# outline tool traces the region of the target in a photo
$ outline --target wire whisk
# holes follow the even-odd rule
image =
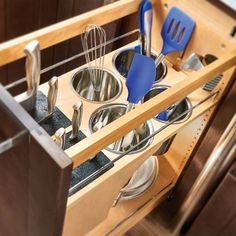
[[[90,24],[86,26],[84,33],[81,37],[82,44],[84,52],[86,52],[85,55],[86,62],[88,66],[88,69],[90,78],[94,91],[100,93],[101,89],[101,84],[104,73],[103,66],[104,68],[104,61],[106,49],[106,33],[104,29],[100,26],[98,26],[94,24]]]

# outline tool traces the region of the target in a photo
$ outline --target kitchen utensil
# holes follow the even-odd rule
[[[147,127],[147,123],[144,123],[140,125],[136,128],[136,130],[139,134],[144,135],[146,133]]]
[[[168,139],[162,143],[160,147],[158,147],[157,152],[156,150],[153,154],[153,156],[158,156],[163,155],[167,152],[168,152],[169,149],[175,138],[176,134],[172,136]]]
[[[40,48],[39,43],[37,40],[33,40],[35,41],[31,41],[29,44],[28,43],[24,49],[25,55],[26,53],[26,74],[27,88],[27,92],[21,94],[15,97],[16,101],[20,103],[25,109],[25,110],[30,111],[34,109],[36,104],[36,99],[37,95],[38,87],[40,83],[40,70],[41,66],[40,53]]]
[[[196,71],[200,70],[204,68],[204,66],[201,61],[199,56],[195,53],[192,53],[185,61],[181,66],[180,68],[183,70],[188,71]]]
[[[63,149],[64,149],[65,145],[65,129],[63,128],[59,128],[61,129],[58,129],[55,133],[52,138],[53,138],[54,142],[60,147]]]
[[[112,103],[100,107],[94,111],[91,115],[89,119],[89,130],[93,133],[97,131],[97,122],[101,123],[101,127],[103,127],[118,119],[122,116],[124,115],[126,109],[126,105],[122,103]],[[151,120],[145,122],[145,125],[141,125],[140,129],[139,126],[135,129],[131,131],[134,131],[134,138],[129,141],[130,145],[126,146],[129,144],[124,145],[124,149],[122,145],[120,150],[118,150],[114,148],[115,142],[111,144],[106,149],[114,153],[119,154],[123,153],[124,151],[123,149],[127,150],[131,148],[144,139],[148,136],[152,134],[154,131],[153,125]],[[141,143],[138,147],[133,150],[131,154],[139,152],[143,150],[148,146],[150,145],[153,139],[154,138],[151,138]]]
[[[163,61],[164,57],[168,54],[176,51],[181,52],[185,49],[190,39],[192,34],[195,27],[195,22],[186,14],[179,9],[175,7],[173,7],[169,12],[165,20],[161,31],[161,35],[163,40],[163,44],[161,52],[158,56],[156,60],[156,66],[157,66]]]
[[[145,192],[151,187],[157,176],[159,171],[159,167],[158,160],[156,157],[152,156],[145,161],[134,173],[129,181],[121,190],[113,206],[119,201],[131,200],[132,199],[141,195]]]
[[[149,0],[145,0],[140,4],[139,13],[139,23],[140,33],[141,47],[141,51],[142,55],[145,55],[151,57],[151,39],[152,23],[153,13],[152,4]]]
[[[133,130],[131,131],[126,135],[124,136],[121,148],[124,150],[131,145],[131,144],[133,140],[135,135]]]
[[[95,126],[94,124],[93,128],[95,132],[102,128],[103,124],[103,121],[102,123],[104,114],[106,111],[104,110],[102,111],[101,111],[99,116],[98,117],[95,121]]]
[[[134,105],[138,103],[148,92],[151,88],[155,80],[156,74],[156,68],[155,63],[152,58],[142,55],[139,54],[135,54],[128,74],[126,82],[126,86],[128,90],[128,96],[127,100],[128,102],[126,109],[125,114],[127,113],[134,108]],[[115,145],[116,150],[120,150],[120,149],[122,142],[123,137],[122,139],[118,140]]]
[[[49,87],[47,100],[48,104],[48,116],[51,116],[53,113],[55,108],[58,92],[58,79],[55,75],[53,78],[52,76],[52,80],[51,78],[48,83]]]
[[[79,131],[81,124],[83,112],[83,103],[84,102],[81,101],[77,102],[77,103],[73,105],[73,109],[74,111],[72,119],[72,130],[71,134],[69,138],[72,139],[77,138],[78,136]]]
[[[109,109],[104,117],[103,121],[102,122],[102,127],[106,126],[108,124],[109,118],[111,112]]]
[[[90,77],[91,82],[95,91],[96,96],[100,96],[99,95],[101,88],[100,89],[101,80],[103,77],[104,58],[106,49],[106,34],[105,30],[101,27],[94,24],[89,24],[85,29],[84,33],[81,38],[83,49],[85,53],[85,58],[88,65]]]
[[[155,80],[156,72],[156,67],[154,62],[152,58],[144,56],[145,55],[135,54],[131,67],[128,74],[126,82],[126,86],[128,90],[128,99],[127,97],[128,104],[126,109],[126,113],[128,113],[134,106],[136,104],[146,95],[151,88]]]
[[[163,120],[164,121],[168,121],[171,116],[176,110],[179,104],[181,104],[183,101],[183,99],[174,104],[164,111],[163,111],[157,115],[157,119]]]
[[[201,70],[206,66],[216,60],[217,60],[217,57],[211,54],[207,54],[203,57],[200,56],[194,53],[192,53],[181,66],[182,71],[183,70],[192,71],[197,71]],[[215,77],[215,78],[204,85],[202,87],[203,90],[210,92],[216,87],[222,78],[221,74]]]
[[[140,142],[141,140],[142,135],[141,137],[142,134],[141,133],[140,134],[136,128],[134,131],[134,137],[130,145],[133,146],[134,146]]]
[[[153,156],[149,158],[134,172],[134,173],[128,183],[123,189],[124,192],[124,189],[126,193],[131,192],[136,189],[136,190],[141,186],[142,186],[148,181],[151,179],[156,168],[157,158]]]
[[[54,111],[57,98],[58,92],[58,78],[55,76],[48,81],[48,83],[49,87],[47,99],[48,110],[45,116],[39,121],[38,122],[39,124],[44,122],[45,121],[50,117],[51,117]]]
[[[95,132],[97,131],[106,125],[108,121],[109,117],[109,115],[110,111],[108,110],[103,110],[100,115],[98,120],[95,124],[93,128]]]

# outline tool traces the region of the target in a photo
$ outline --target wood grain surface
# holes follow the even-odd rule
[[[4,141],[17,135],[21,135],[13,143],[13,148],[0,154],[0,235],[15,236],[15,235],[38,236],[43,236],[60,235],[62,231],[67,199],[71,176],[72,164],[68,158],[46,133],[12,97],[4,89],[0,84],[0,113],[1,121],[5,120],[5,124],[0,126],[0,133],[4,135]]]

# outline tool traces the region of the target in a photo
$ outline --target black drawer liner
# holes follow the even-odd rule
[[[50,117],[44,121],[40,124],[51,137],[59,128],[65,128],[71,125],[71,121],[56,107],[55,106],[55,110],[51,117]],[[47,113],[47,98],[43,93],[39,91],[37,97],[36,104],[36,108],[38,108],[31,111],[30,110],[30,114],[37,122],[39,121],[45,117]]]
[[[98,170],[105,165],[111,162],[107,156],[103,152],[99,152],[92,160],[88,160],[72,171],[72,176],[71,183],[70,187],[73,187]],[[66,128],[71,125],[71,121],[56,107],[54,112],[52,116],[40,124],[51,137],[60,127]],[[30,114],[37,122],[44,118],[47,113],[47,98],[43,93],[39,91],[37,96],[36,107],[37,109],[30,111]],[[85,138],[86,138],[85,134],[80,131],[77,138],[70,140],[69,137],[72,132],[66,133],[65,149],[67,149],[80,141]],[[84,187],[100,176],[108,170],[114,166],[114,164],[110,164],[102,173],[89,180],[85,180],[82,185],[80,184],[71,191],[69,193],[69,197]]]
[[[91,160],[89,160],[85,162],[78,167],[73,170],[72,175],[71,188],[74,187],[73,189],[70,189],[69,194],[69,196],[73,195],[75,193],[80,190],[103,174],[114,166],[114,164],[106,157],[104,153],[100,152]],[[102,172],[94,176],[88,180],[86,179],[85,181],[84,179],[92,174],[107,164],[110,163]]]
[[[107,164],[111,162],[106,156],[103,152],[99,152],[93,159],[89,160],[88,160],[72,171],[72,175],[71,188],[73,187],[86,178]],[[104,171],[95,177],[85,181],[74,188],[69,192],[69,196],[73,195],[75,193],[87,185],[100,176],[108,170],[114,166],[114,164],[108,166]],[[66,136],[65,149],[69,148],[69,147],[74,145],[86,137],[82,132],[79,132],[78,137],[74,139],[70,140],[69,137],[71,133],[72,132],[70,132],[66,134]]]

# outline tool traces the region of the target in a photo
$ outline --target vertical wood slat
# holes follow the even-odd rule
[[[6,4],[6,8],[5,12],[7,19],[4,26],[7,30],[7,32],[5,40],[17,37],[30,32],[49,25],[56,22],[57,10],[56,12],[57,4],[57,0],[48,1],[44,0],[37,1],[35,3],[29,0],[25,0],[21,1],[17,1],[10,4]],[[7,67],[7,72],[8,84],[16,80],[25,76],[25,59],[9,64]],[[48,67],[53,64],[53,49],[52,48],[42,51],[41,55],[42,59],[42,68]],[[18,94],[26,89],[26,84],[21,84],[21,85],[10,91],[14,94]],[[40,77],[42,82],[49,79],[52,75],[52,71]]]
[[[60,0],[55,0],[48,2],[44,0],[37,1],[36,4],[28,0],[24,0],[20,2],[15,2],[11,4],[7,4],[6,7],[7,22],[6,27],[8,30],[6,39],[9,39],[17,37],[21,35],[49,25],[54,23],[88,11],[103,5],[103,1],[96,1],[92,0],[83,2],[71,0],[66,3]],[[73,55],[82,50],[80,39],[79,37],[63,43],[54,49],[52,48],[42,51],[42,68],[44,68],[68,57],[68,54]],[[8,65],[7,75],[1,77],[9,77],[8,83],[12,82],[26,75],[24,67],[25,60],[20,60]],[[106,27],[110,30],[106,31],[113,37],[117,30],[117,24],[113,24]],[[26,89],[26,83],[17,89],[10,91],[16,94]],[[63,67],[55,70],[54,69],[54,74],[59,75],[65,72],[66,66]],[[42,81],[48,80],[53,74],[52,72],[42,75]],[[71,65],[70,69],[77,67],[79,62],[75,61],[70,64]],[[84,63],[84,58],[80,58],[81,63]],[[4,14],[1,15],[3,18]]]
[[[23,137],[21,137],[20,142],[7,152],[0,155],[0,235],[11,236],[19,235],[32,236],[46,236],[61,235],[62,231],[69,187],[71,178],[72,164],[70,160],[64,153],[51,139],[46,133],[5,90],[0,84],[0,118],[9,119],[5,125],[8,131],[14,128],[14,126],[26,131]],[[0,135],[3,128],[0,126]],[[17,129],[11,131],[18,133]],[[14,220],[14,228],[12,226],[13,222]]]
[[[5,1],[7,0],[1,0],[0,3],[0,43],[5,41]],[[6,67],[0,67],[0,83],[5,84],[7,84],[7,71]]]
[[[75,0],[74,3],[73,7],[72,16],[75,16],[89,11],[95,9],[99,7],[101,7],[101,1],[93,0],[87,1],[89,0],[83,0],[77,1]],[[79,52],[83,51],[82,46],[81,39],[80,35],[78,36],[73,38],[69,40],[68,53],[68,57],[72,56],[79,53]],[[84,57],[82,57],[75,60],[74,60],[66,65],[66,70],[68,71],[73,69],[85,63]]]
[[[73,9],[74,4],[75,0],[67,0],[66,5],[64,0],[58,0],[57,13],[57,22],[59,22],[69,18],[72,17]],[[68,57],[69,43],[68,39],[67,41],[61,43],[54,46],[54,56],[53,63],[56,63],[65,59]],[[66,65],[64,65],[53,70],[54,75],[56,75],[58,76],[66,72]]]
[[[92,10],[103,6],[104,2],[103,0],[98,1],[94,0],[89,0],[91,1],[85,0],[82,0],[78,1],[74,1],[73,14],[73,16],[75,16]],[[120,26],[122,19],[121,19],[114,21],[107,24],[103,26],[106,32],[106,39],[107,41],[112,39],[121,34]],[[68,57],[72,56],[79,53],[83,51],[82,45],[81,42],[81,36],[76,37],[69,40]],[[79,66],[84,64],[85,62],[84,57],[81,57],[67,64],[66,68],[66,72],[67,71],[74,69]],[[114,43],[106,46],[106,53],[108,53],[117,48],[116,45],[118,43]]]
[[[39,10],[38,21],[38,25],[36,29],[34,30],[39,29],[55,23],[56,21],[57,23],[57,9],[58,1],[60,0],[49,0],[51,1],[45,0],[41,0],[41,2]],[[45,50],[41,51],[42,63],[42,68],[45,68],[49,66],[54,64],[54,50],[52,47]],[[50,71],[46,73],[42,75],[41,76],[41,83],[42,83],[50,79],[53,75],[53,71]]]
[[[85,14],[80,15],[59,23],[31,33],[10,41],[4,43],[0,45],[0,65],[4,65],[16,60],[24,57],[22,49],[27,43],[35,39],[39,41],[41,45],[41,49],[44,49],[74,37],[82,33],[84,25],[95,22],[100,25],[104,25],[111,22],[133,13],[137,11],[141,0],[121,0],[114,3],[101,8],[99,8]]]
[[[37,21],[39,14],[38,10],[40,1],[22,0],[20,1],[14,1],[14,3],[10,3],[9,1],[6,1],[6,28],[6,40],[9,40],[30,32],[36,29],[38,25],[38,21]],[[22,59],[8,65],[7,69],[7,73],[8,83],[10,83],[16,80],[25,76],[25,61],[26,60]],[[21,88],[15,92],[21,91]],[[24,86],[23,91],[26,87]]]

